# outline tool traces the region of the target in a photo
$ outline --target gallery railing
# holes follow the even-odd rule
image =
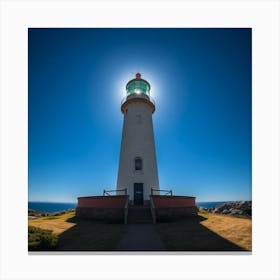
[[[161,195],[168,196],[168,195],[172,196],[173,194],[172,195],[172,190],[163,190],[152,188],[151,189],[151,195]],[[160,193],[162,192],[163,194]]]
[[[145,99],[149,101],[154,105],[155,105],[155,100],[150,96],[144,95],[146,94],[140,94],[138,97],[137,94],[134,94],[123,98],[121,102],[121,106],[122,105],[128,100],[134,98],[141,98]]]
[[[125,187],[124,189],[110,190],[103,190],[103,196],[111,196],[112,194],[115,195],[120,195],[120,193],[121,191],[121,194],[126,195],[127,195],[127,190]]]

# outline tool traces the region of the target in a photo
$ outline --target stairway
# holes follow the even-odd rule
[[[150,224],[154,221],[152,221],[152,216],[150,206],[129,206],[128,211],[128,224]]]

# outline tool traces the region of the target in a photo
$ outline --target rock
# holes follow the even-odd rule
[[[251,217],[252,211],[252,202],[250,201],[234,201],[236,202],[231,202],[225,203],[218,205],[214,208],[210,208],[205,211],[207,211],[211,213],[215,213],[229,215],[240,215],[248,217]]]
[[[28,220],[38,219],[37,218],[39,217],[33,216],[28,216]]]
[[[232,215],[242,215],[242,211],[238,209],[234,209],[229,213]]]
[[[244,213],[244,215],[251,217],[252,216],[252,212],[251,208],[249,209],[247,209],[243,211]]]
[[[211,212],[214,213],[219,213],[219,209],[217,208],[213,208],[215,209]]]
[[[203,212],[207,212],[209,210],[207,208],[203,207],[198,207],[198,211]]]

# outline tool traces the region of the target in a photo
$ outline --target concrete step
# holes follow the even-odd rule
[[[151,211],[149,207],[137,207],[133,206],[135,207],[129,207],[128,212],[128,224],[141,224],[145,223],[149,224],[152,223],[152,218]]]

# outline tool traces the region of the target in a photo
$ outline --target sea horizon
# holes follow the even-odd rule
[[[46,202],[38,201],[28,201],[28,209],[30,210],[40,211],[48,213],[52,213],[76,208],[77,203],[73,202],[50,202],[44,201]]]

